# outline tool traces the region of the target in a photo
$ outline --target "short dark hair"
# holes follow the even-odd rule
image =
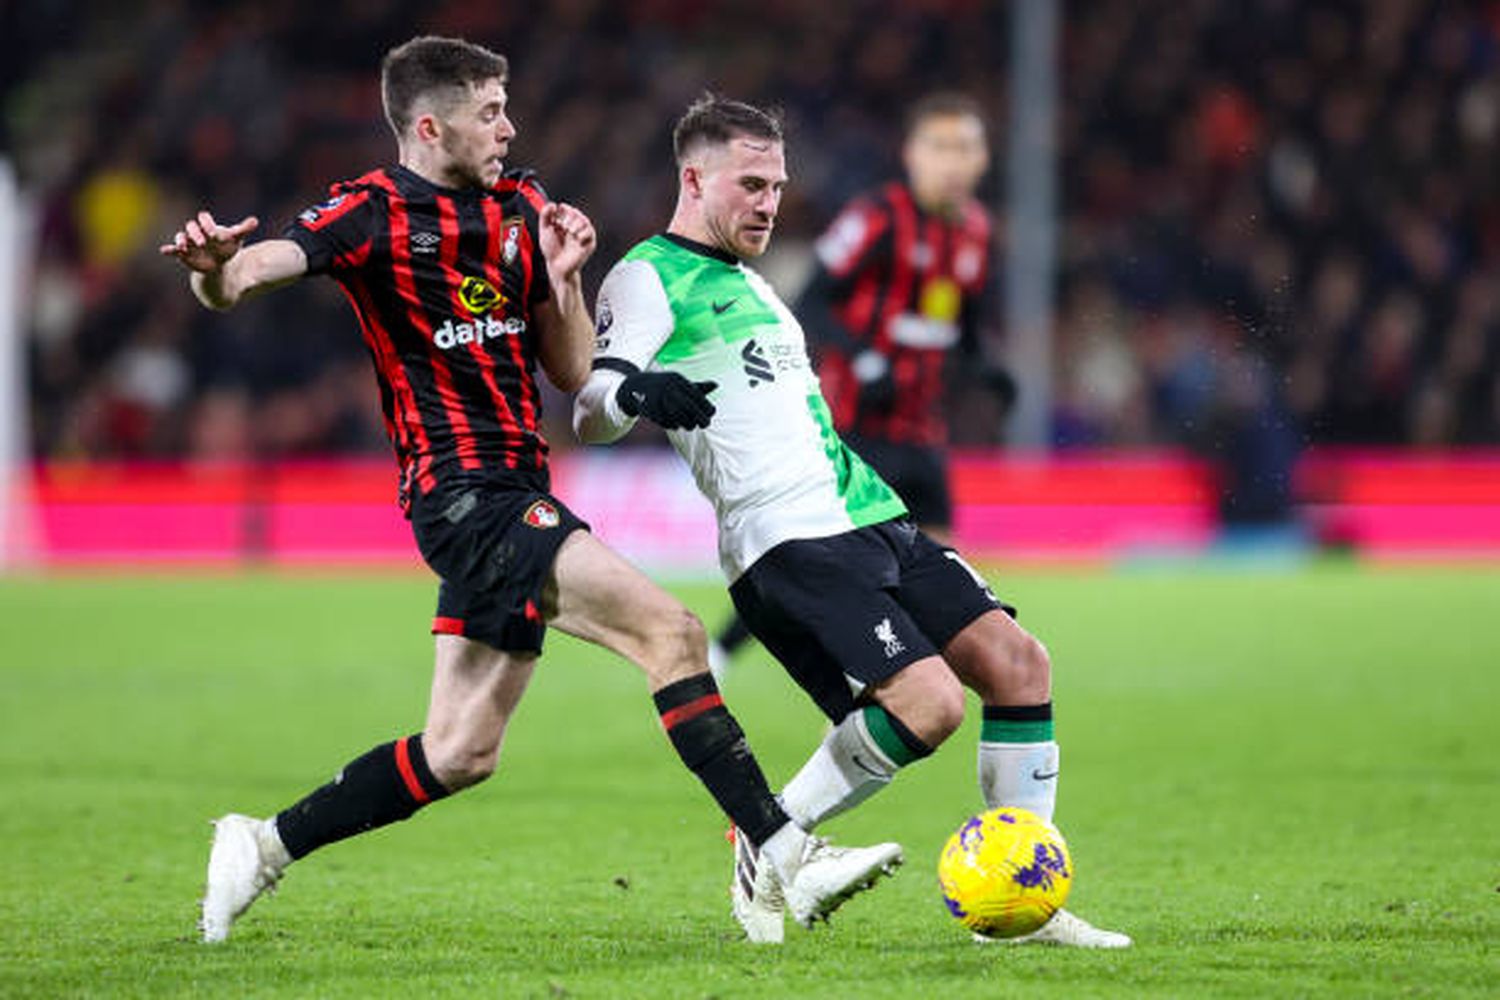
[[[392,49],[383,58],[381,70],[382,96],[387,119],[399,138],[412,123],[413,106],[423,97],[433,96],[446,104],[457,103],[471,85],[498,78],[504,84],[508,78],[508,63],[505,57],[479,45],[457,38],[433,36],[418,36]]]
[[[676,160],[680,165],[689,153],[704,145],[720,145],[740,136],[782,142],[784,137],[783,123],[778,112],[761,109],[743,102],[726,99],[706,92],[688,108],[675,124],[673,132],[673,144]]]
[[[925,95],[912,104],[907,111],[905,126],[905,134],[908,138],[918,127],[931,118],[971,116],[985,126],[986,122],[983,107],[978,100],[968,94],[956,91],[937,91]]]

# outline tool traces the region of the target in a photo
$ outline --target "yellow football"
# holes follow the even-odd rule
[[[1024,808],[1004,807],[983,812],[967,820],[948,840],[938,862],[938,879],[949,912],[970,930],[989,937],[1010,938],[1028,934],[1042,927],[1064,903],[1072,885],[1073,865],[1064,838],[1052,824]]]

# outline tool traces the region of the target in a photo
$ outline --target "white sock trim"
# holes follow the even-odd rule
[[[275,816],[263,820],[257,833],[257,841],[262,853],[263,860],[270,864],[278,872],[291,864],[293,860],[280,837]]]

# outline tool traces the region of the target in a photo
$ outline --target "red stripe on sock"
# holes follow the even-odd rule
[[[433,634],[445,634],[463,636],[465,623],[462,619],[449,617],[434,617],[431,630]]]
[[[690,720],[712,709],[723,705],[723,700],[719,692],[715,692],[703,696],[693,701],[670,710],[661,714],[661,721],[664,729],[669,730],[682,723]]]
[[[421,784],[415,773],[410,756],[409,744],[410,736],[395,742],[395,756],[398,770],[409,792],[418,804],[425,804],[430,800],[430,796]]]

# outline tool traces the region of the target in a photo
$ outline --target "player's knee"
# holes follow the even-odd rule
[[[499,755],[499,746],[459,742],[449,745],[439,743],[428,750],[428,764],[437,780],[452,793],[479,783],[490,777],[496,769]]]
[[[678,643],[684,657],[694,661],[706,649],[708,640],[707,631],[700,618],[694,613],[682,607],[677,619]]]
[[[644,666],[652,679],[665,684],[702,672],[706,667],[707,631],[698,616],[675,601],[672,606],[653,615],[646,640],[647,654]]]
[[[956,695],[942,688],[927,698],[918,706],[909,707],[900,716],[917,737],[931,749],[935,749],[949,738],[963,724],[964,702],[960,688]]]
[[[932,733],[931,739],[933,747],[950,737],[963,723],[965,711],[965,697],[963,687],[955,680],[950,683],[934,684],[930,695],[930,718],[928,724]]]
[[[986,704],[1022,705],[1042,703],[1050,699],[1051,675],[1050,657],[1044,645],[1028,633],[1021,632],[996,643],[978,647],[979,652],[962,665],[965,683],[972,687]]]
[[[900,719],[928,748],[936,748],[957,730],[963,722],[965,707],[964,689],[951,674],[930,672],[924,676],[914,677],[899,685],[883,692],[876,698],[889,713]]]

